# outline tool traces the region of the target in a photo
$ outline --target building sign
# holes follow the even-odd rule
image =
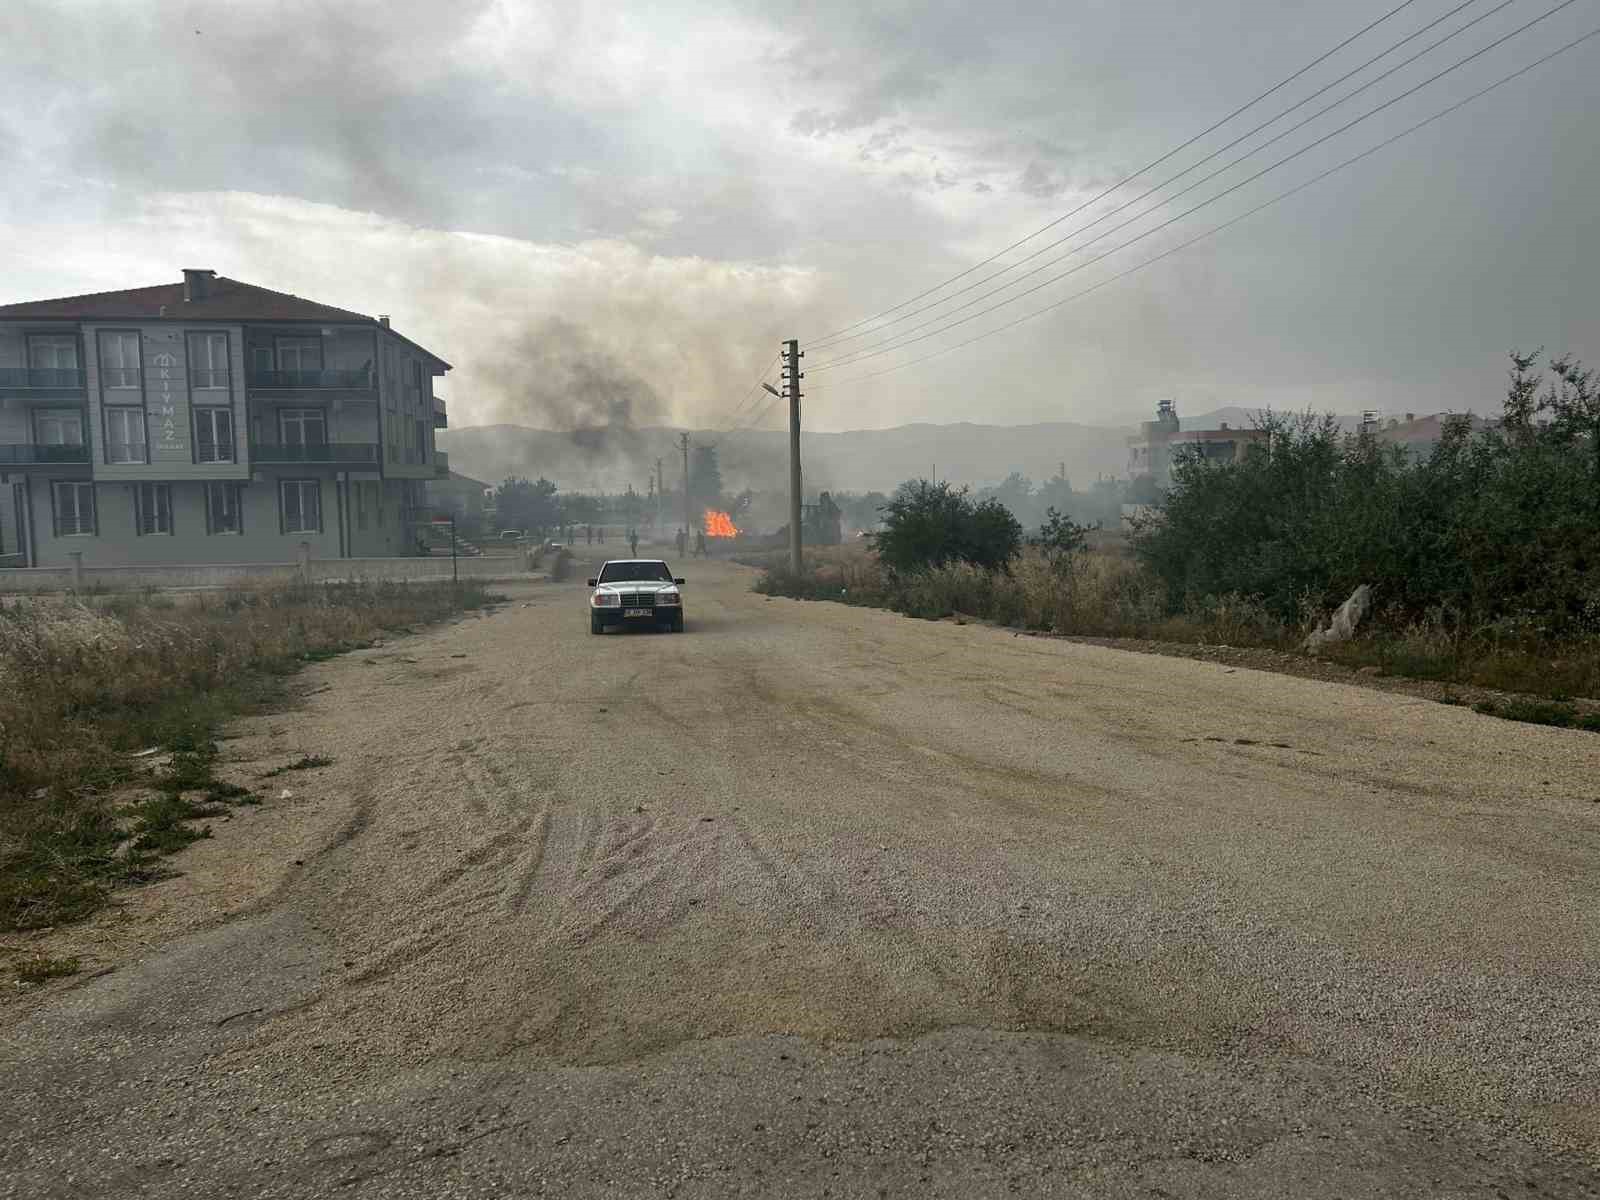
[[[188,435],[189,424],[186,359],[178,333],[145,333],[144,352],[147,412],[150,428],[151,461],[189,461]]]

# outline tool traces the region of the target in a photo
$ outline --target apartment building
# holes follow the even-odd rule
[[[425,482],[449,474],[446,456],[434,447],[434,430],[446,424],[446,408],[432,387],[451,365],[394,330],[385,316],[375,318],[194,269],[185,269],[181,282],[0,307],[0,563],[10,566],[66,566],[78,552],[84,566],[294,561],[305,542],[314,558],[387,557],[415,552],[414,514],[423,507]]]
[[[1142,422],[1140,435],[1128,439],[1128,475],[1133,481],[1149,477],[1158,488],[1170,487],[1172,465],[1176,455],[1182,453],[1194,454],[1213,462],[1232,462],[1242,460],[1252,447],[1266,448],[1270,437],[1265,430],[1230,428],[1227,422],[1220,422],[1220,428],[1212,430],[1183,430],[1173,402],[1164,399],[1158,403],[1156,420]]]

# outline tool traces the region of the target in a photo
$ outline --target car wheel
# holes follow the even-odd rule
[[[671,631],[675,633],[681,633],[684,629],[684,619],[681,614],[673,618],[670,627]]]
[[[598,636],[604,632],[604,624],[598,616],[591,614],[591,633]]]

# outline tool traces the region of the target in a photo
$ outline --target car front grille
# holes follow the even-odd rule
[[[655,608],[655,593],[639,593],[620,593],[620,605],[624,608]]]

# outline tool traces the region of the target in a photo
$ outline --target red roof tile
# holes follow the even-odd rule
[[[205,299],[185,302],[183,282],[48,300],[0,305],[0,319],[123,320],[161,319],[163,306],[168,318],[192,320],[293,320],[377,323],[369,316],[223,277],[211,277]]]
[[[59,321],[141,321],[166,319],[184,321],[294,321],[380,324],[373,317],[219,276],[209,278],[206,297],[197,301],[184,301],[184,282],[38,301],[0,305],[0,320]],[[430,356],[448,370],[451,364],[392,329],[401,340]]]

